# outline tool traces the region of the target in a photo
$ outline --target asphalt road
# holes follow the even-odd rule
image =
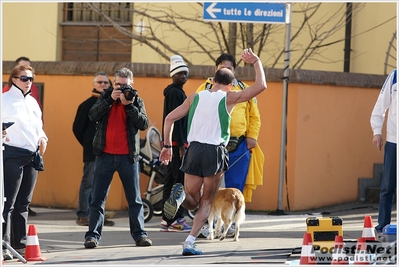
[[[289,212],[285,215],[270,215],[264,212],[247,212],[245,221],[242,225],[239,242],[235,242],[230,238],[220,241],[197,238],[197,247],[202,250],[204,254],[199,256],[181,256],[182,244],[188,233],[159,232],[160,217],[154,216],[145,226],[150,238],[154,242],[152,247],[136,247],[129,233],[127,211],[121,211],[114,216],[115,226],[104,228],[103,236],[98,247],[94,249],[85,249],[83,245],[84,237],[87,227],[78,226],[75,222],[76,216],[74,210],[55,209],[34,207],[33,208],[39,215],[29,218],[29,224],[35,225],[40,245],[41,255],[46,261],[29,261],[26,265],[47,264],[59,266],[100,265],[132,265],[137,266],[146,265],[186,265],[246,265],[250,264],[263,265],[283,265],[299,259],[304,234],[307,230],[306,217],[322,217],[339,216],[343,221],[343,228],[344,240],[355,240],[362,235],[364,216],[369,215],[373,217],[373,223],[376,223],[378,212],[376,204],[360,203],[351,203],[342,205],[309,211]],[[5,266],[21,266],[22,263],[16,259],[5,262]],[[396,217],[396,207],[393,215]],[[187,219],[190,225],[192,220]]]

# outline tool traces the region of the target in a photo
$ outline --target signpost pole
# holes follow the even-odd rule
[[[207,21],[243,22],[244,23],[286,23],[285,51],[284,56],[283,93],[282,114],[281,137],[281,144],[279,173],[278,196],[278,207],[276,211],[269,213],[275,215],[279,215],[284,214],[283,207],[283,195],[284,177],[286,161],[286,126],[288,91],[289,72],[290,50],[291,26],[291,11],[292,3],[262,3],[240,2],[231,2],[204,2],[203,19]]]
[[[283,85],[283,91],[282,114],[281,134],[280,153],[279,177],[278,194],[278,207],[276,211],[276,215],[281,215],[285,214],[283,210],[283,193],[284,179],[286,160],[286,154],[287,134],[286,130],[287,126],[287,110],[288,90],[289,74],[290,52],[291,23],[291,7],[292,3],[286,3],[286,27],[285,50],[284,64]]]
[[[4,207],[4,200],[5,202],[4,195],[4,189],[3,170],[3,137],[1,142],[0,159],[0,210],[1,214],[0,223],[2,225],[4,220],[2,215]],[[3,237],[3,233],[2,229],[3,229],[1,226],[0,230],[0,234],[2,238]],[[3,260],[3,249],[0,253],[1,260]],[[0,93],[0,104],[2,101],[2,93]],[[1,118],[1,122],[3,122]],[[1,111],[0,113],[1,115]]]

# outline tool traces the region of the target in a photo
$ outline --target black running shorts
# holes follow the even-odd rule
[[[183,158],[182,163],[180,170],[188,174],[204,177],[212,176],[222,171],[226,171],[228,168],[228,153],[226,148],[223,144],[217,145],[213,145],[196,142],[191,142]]]

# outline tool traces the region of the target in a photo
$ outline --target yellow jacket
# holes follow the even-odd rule
[[[245,202],[251,202],[252,200],[252,191],[255,190],[258,185],[263,185],[263,173],[264,155],[260,147],[257,142],[256,147],[251,150],[251,157],[245,185],[243,194],[245,199]]]
[[[243,135],[257,140],[259,134],[261,122],[256,97],[246,102],[239,103],[235,106],[231,114],[230,135],[233,136],[239,137]],[[247,203],[252,201],[252,190],[256,190],[257,185],[263,185],[263,168],[264,156],[258,144],[251,152],[251,156],[250,163],[243,194]],[[213,84],[212,78],[208,78],[205,83],[201,84],[196,92],[211,88]],[[233,85],[232,90],[242,90],[248,87],[248,85],[242,82],[235,80]]]

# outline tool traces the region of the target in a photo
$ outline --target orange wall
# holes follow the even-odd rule
[[[297,103],[291,103],[288,131],[292,131],[288,139],[289,148],[288,152],[289,178],[292,184],[289,191],[296,209],[303,209],[315,206],[322,206],[357,200],[358,177],[372,177],[372,162],[382,162],[382,155],[372,145],[372,134],[369,121],[371,112],[380,90],[331,86],[320,86],[303,84],[295,86],[290,92],[293,99],[297,99]]]
[[[289,87],[288,102],[287,180],[284,184],[283,209],[297,210],[311,208],[357,200],[357,182],[359,177],[372,177],[374,163],[382,163],[383,152],[377,152],[371,144],[372,134],[369,122],[370,114],[379,93],[378,89],[290,83]],[[44,127],[49,139],[48,149],[44,156],[45,171],[40,173],[34,194],[32,204],[51,207],[76,208],[78,200],[78,191],[82,174],[82,149],[72,134],[72,124],[78,105],[90,96],[92,88],[92,76],[50,75],[42,74],[37,76],[35,81],[44,83]],[[257,97],[262,120],[261,133],[258,141],[265,155],[263,185],[258,187],[253,194],[253,201],[247,204],[247,209],[256,210],[273,210],[277,208],[280,151],[282,88],[282,82],[268,82],[268,89],[261,95]],[[150,123],[161,130],[163,105],[163,89],[171,82],[171,78],[135,77],[134,87],[139,90],[140,96],[144,99]],[[122,186],[117,175],[115,175],[106,205],[107,210],[119,210],[127,207]],[[191,78],[184,87],[187,94],[193,93],[204,80]],[[141,175],[142,193],[147,183],[148,177]],[[8,75],[4,74],[3,81],[8,80]]]

